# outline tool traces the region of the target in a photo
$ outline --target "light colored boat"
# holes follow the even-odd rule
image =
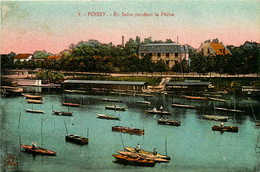
[[[122,102],[122,100],[116,99],[114,99],[102,98],[103,101],[116,102]]]
[[[191,105],[177,104],[175,103],[171,105],[174,107],[185,108],[195,108],[197,106]]]
[[[70,103],[62,103],[62,106],[69,106],[76,107],[80,107],[80,104]]]
[[[43,96],[37,95],[23,94],[22,95],[24,96],[28,99],[37,99],[42,100]]]
[[[202,97],[190,96],[183,95],[184,98],[196,100],[206,100],[207,98],[206,97]]]
[[[103,114],[97,114],[97,118],[105,119],[112,120],[121,120],[117,117]]]
[[[68,112],[58,111],[54,111],[53,109],[53,115],[62,116],[72,116],[72,112]]]
[[[209,120],[220,121],[227,122],[228,118],[227,116],[221,116],[207,115],[203,115],[203,118]]]
[[[43,104],[43,101],[42,100],[28,99],[27,98],[27,103],[41,104]]]
[[[165,115],[171,115],[171,112],[163,111],[161,111],[154,109],[150,110],[145,110],[145,113],[152,114]]]
[[[152,103],[148,101],[137,101],[136,103],[142,104],[146,104],[150,105]]]
[[[147,151],[143,150],[139,150],[138,153],[139,153],[149,156],[154,156],[154,153],[152,152]],[[156,157],[159,158],[166,159],[170,160],[172,158],[170,156],[159,154],[157,153]],[[129,147],[125,147],[125,148],[127,151],[136,153],[137,152],[136,149],[134,148]]]
[[[126,108],[124,107],[110,106],[106,106],[105,109],[112,110],[122,111],[126,111]]]
[[[230,109],[218,107],[215,107],[216,110],[227,111],[228,112],[232,112],[243,113],[244,111],[236,109]]]
[[[227,100],[218,98],[210,97],[207,98],[214,101],[225,102],[227,102]]]
[[[26,112],[35,113],[43,113],[44,115],[44,111],[40,110],[26,109],[25,110]]]

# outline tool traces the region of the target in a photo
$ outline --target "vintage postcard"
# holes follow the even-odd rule
[[[260,82],[259,78],[260,26],[260,0],[226,1],[205,0],[145,1],[94,1],[1,1],[1,91],[0,126],[0,171],[49,171],[53,172],[88,171],[213,171],[260,171],[260,146],[259,142],[260,132]]]

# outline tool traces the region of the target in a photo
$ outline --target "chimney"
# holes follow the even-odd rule
[[[122,36],[122,47],[124,47],[124,36]]]
[[[177,37],[177,44],[178,42],[178,35]]]

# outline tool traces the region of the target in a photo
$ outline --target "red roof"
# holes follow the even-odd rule
[[[26,59],[32,55],[33,54],[18,54],[13,58],[16,59]]]
[[[213,48],[217,55],[230,55],[231,53],[226,49],[228,48],[226,48],[220,43],[209,43],[212,48]]]
[[[52,56],[48,56],[47,59],[57,59],[61,58],[61,55],[50,55]]]

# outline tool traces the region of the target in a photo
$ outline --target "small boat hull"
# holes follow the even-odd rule
[[[113,154],[112,156],[116,158],[117,160],[122,162],[123,163],[136,165],[140,166],[138,165],[145,166],[153,166],[155,165],[155,161],[148,160],[144,159],[131,157],[126,155],[117,155]]]
[[[188,108],[192,109],[196,107],[197,106],[191,105],[177,104],[172,104],[173,107],[184,108]]]
[[[171,115],[171,113],[166,111],[159,111],[155,110],[157,111],[151,110],[145,110],[145,113],[150,114],[164,115]]]
[[[30,153],[35,154],[45,155],[52,156],[56,156],[57,153],[53,151],[43,148],[39,147],[38,149],[33,149],[33,147],[29,145],[23,145],[22,143],[21,147],[25,149],[24,150]]]
[[[229,126],[225,126],[221,127],[220,125],[213,125],[212,128],[213,131],[218,131],[225,132],[223,131],[230,132],[238,132],[238,127]]]
[[[180,121],[169,120],[165,119],[159,119],[158,122],[158,124],[165,125],[176,126],[180,126],[181,125]]]
[[[35,110],[29,109],[25,109],[26,112],[33,113],[40,113],[44,114],[45,112],[41,110]]]
[[[126,133],[140,135],[144,135],[144,130],[140,129],[133,128],[120,126],[113,126],[112,129],[112,131]]]
[[[97,114],[97,118],[111,120],[121,120],[117,117],[108,115],[102,114]]]
[[[62,106],[67,106],[76,107],[80,107],[80,104],[70,103],[62,103]]]
[[[119,111],[126,111],[126,108],[122,107],[112,106],[106,106],[105,109]]]
[[[24,97],[26,97],[26,99],[35,99],[42,100],[43,96],[31,95],[27,94],[23,94]]]
[[[236,109],[230,109],[218,107],[215,107],[216,110],[225,111],[230,112],[243,113],[244,111]]]
[[[154,156],[153,152],[145,151],[146,150],[141,150],[137,153],[139,153],[149,156]],[[170,160],[172,158],[170,156],[159,154],[157,154],[156,157],[159,158]],[[137,152],[135,148],[127,147],[125,147],[125,151],[126,150],[130,152],[136,153]]]
[[[53,115],[62,116],[72,116],[72,112],[68,112],[58,111],[53,111]]]
[[[41,104],[43,104],[43,101],[41,100],[27,99],[27,103]]]
[[[187,99],[198,100],[207,100],[207,98],[205,97],[199,97],[191,96],[187,96],[183,95],[183,97]]]
[[[217,121],[227,122],[228,118],[229,117],[223,116],[219,116],[207,115],[203,115],[203,119]]]
[[[122,102],[122,100],[116,99],[114,99],[102,98],[103,101],[116,102]]]
[[[85,145],[83,144],[88,144],[88,138],[82,137],[83,136],[73,135],[66,135],[65,137],[66,141],[78,144]]]
[[[152,103],[148,101],[137,101],[136,103],[140,104],[144,104],[149,105]]]

